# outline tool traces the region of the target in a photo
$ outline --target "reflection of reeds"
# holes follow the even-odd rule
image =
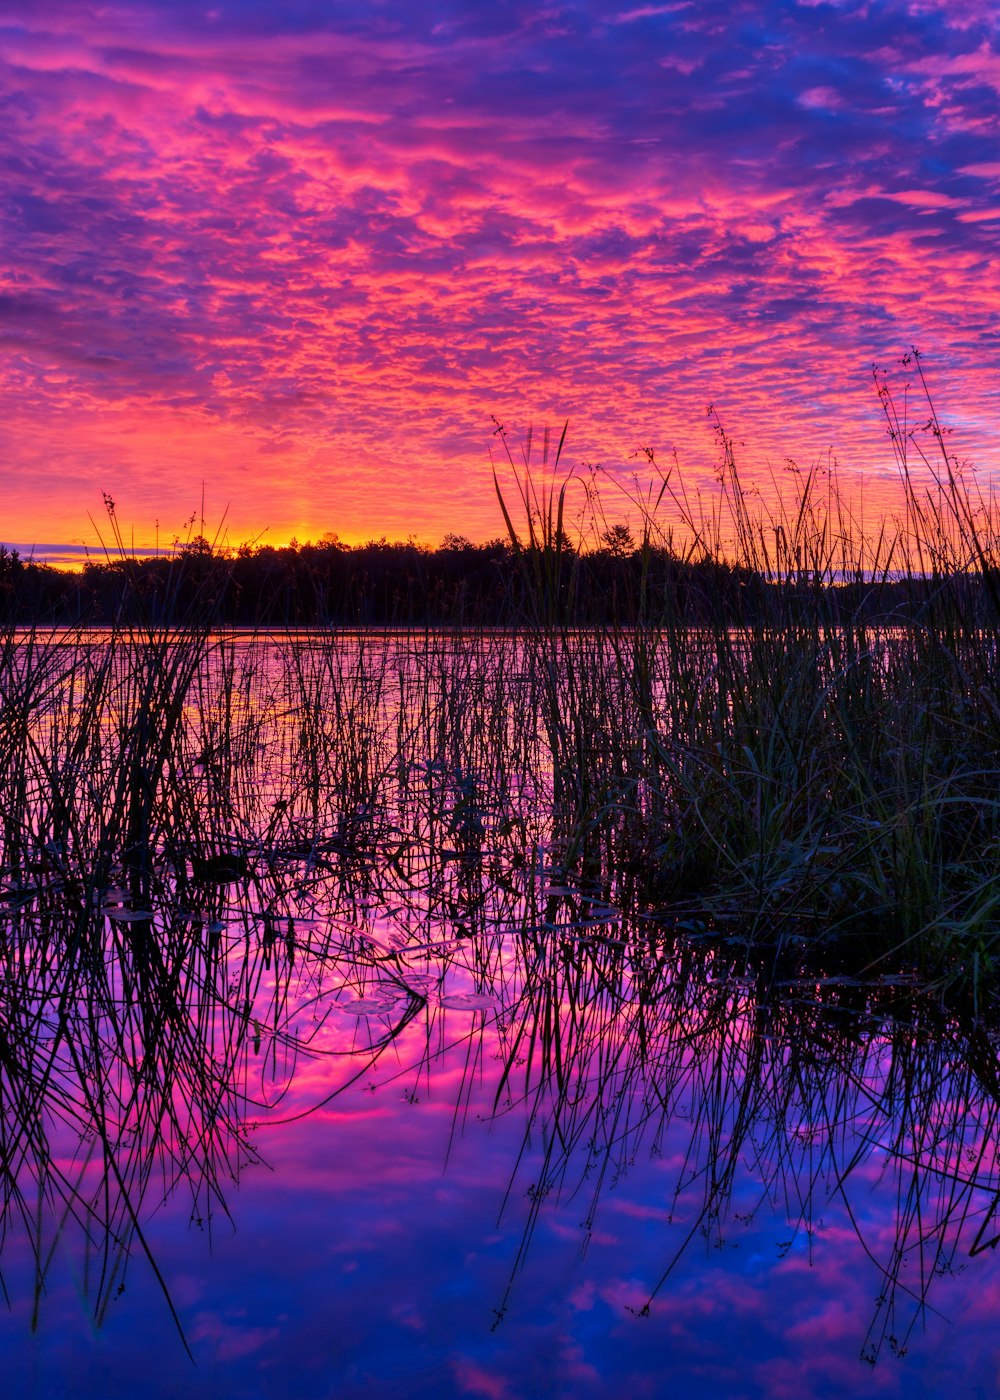
[[[83,1234],[95,1315],[103,1317],[133,1252],[147,1253],[143,1222],[151,1203],[183,1191],[192,1220],[207,1227],[227,1212],[228,1186],[256,1156],[254,1124],[308,1112],[296,1079],[306,1062],[323,1060],[323,1097],[363,1080],[433,1078],[436,1056],[465,1039],[469,1075],[455,1102],[457,1123],[486,1064],[495,1064],[494,1113],[528,1113],[532,1188],[519,1265],[547,1201],[586,1193],[585,1220],[593,1222],[605,1192],[633,1159],[685,1125],[688,1158],[676,1184],[676,1216],[689,1219],[683,1248],[724,1225],[742,1158],[754,1161],[762,1195],[783,1200],[794,1227],[808,1232],[817,1199],[834,1190],[850,1207],[878,1142],[898,1189],[897,1243],[888,1258],[870,1246],[886,1282],[871,1345],[910,1326],[894,1316],[901,1298],[921,1303],[958,1248],[989,1243],[996,1176],[988,1151],[997,1094],[986,1030],[931,1020],[923,1005],[835,970],[835,948],[800,932],[772,947],[724,940],[704,916],[625,911],[644,888],[630,855],[670,795],[635,777],[634,764],[659,761],[642,721],[610,722],[633,711],[630,690],[617,683],[627,638],[564,634],[554,655],[514,634],[222,639],[206,630],[185,636],[8,637],[4,742],[12,781],[2,808],[4,897],[3,1156],[6,1211],[34,1241],[40,1299],[56,1241]],[[538,715],[555,676],[575,659],[595,725],[588,741],[589,787],[555,790],[551,733]],[[165,710],[137,719],[135,706]]]
[[[833,1192],[851,1212],[879,1147],[895,1192],[895,1243],[887,1255],[856,1225],[886,1281],[869,1346],[905,1333],[956,1250],[993,1244],[997,1177],[989,1147],[998,1101],[990,1011],[998,926],[1000,823],[995,518],[946,460],[927,493],[904,458],[908,510],[897,535],[862,536],[827,479],[807,473],[793,507],[767,519],[752,512],[724,437],[721,509],[701,513],[666,472],[631,502],[642,524],[629,625],[575,628],[571,602],[587,556],[569,547],[565,489],[519,477],[527,539],[506,515],[522,572],[507,630],[234,636],[213,631],[214,598],[199,593],[183,627],[163,626],[138,592],[105,632],[0,631],[0,851],[3,1012],[0,1022],[0,1169],[7,1217],[33,1240],[40,1298],[56,1239],[83,1232],[96,1317],[104,1316],[131,1253],[146,1250],[143,1222],[151,1202],[185,1191],[197,1224],[226,1213],[226,1187],[256,1155],[252,1123],[306,1112],[297,1071],[322,1059],[326,1095],[368,1076],[427,1076],[451,1040],[465,1041],[470,1071],[456,1104],[456,1125],[486,1064],[495,1064],[494,1113],[528,1113],[532,1179],[520,1264],[547,1200],[587,1195],[587,1222],[631,1159],[684,1129],[686,1158],[674,1200],[688,1227],[675,1251],[724,1226],[744,1159],[796,1229],[810,1232],[816,1201]],[[914,967],[949,991],[952,1018],[934,1019],[928,997],[890,988]],[[684,555],[667,575],[649,562],[667,545],[669,506],[686,526]],[[589,486],[579,529],[624,547]]]
[[[844,1209],[874,1267],[879,1298],[862,1351],[872,1360],[886,1341],[900,1351],[927,1306],[934,1278],[952,1271],[961,1255],[992,1243],[997,1164],[994,1145],[998,1111],[994,1040],[975,1025],[961,1029],[891,988],[866,987],[853,979],[804,977],[788,991],[767,990],[774,968],[736,963],[708,945],[702,951],[654,936],[646,945],[638,928],[622,947],[583,944],[569,912],[565,940],[531,979],[506,1034],[507,1053],[497,1112],[522,1111],[527,1121],[524,1162],[513,1174],[507,1201],[526,1196],[524,1231],[513,1274],[526,1263],[533,1234],[546,1205],[580,1201],[584,1240],[597,1225],[603,1195],[627,1176],[640,1154],[659,1155],[668,1148],[680,1162],[656,1203],[670,1212],[672,1227],[664,1230],[664,1272],[651,1281],[646,1313],[686,1251],[746,1228],[750,1214],[735,1216],[733,1200],[752,1192],[759,1212],[785,1223],[790,1244],[801,1234],[812,1251],[817,1220],[831,1204]]]

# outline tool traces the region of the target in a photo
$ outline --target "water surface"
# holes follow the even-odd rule
[[[983,1009],[951,1010],[905,972],[862,977],[794,945],[762,953],[721,929],[635,905],[613,841],[641,797],[615,789],[614,735],[589,769],[614,820],[592,823],[555,761],[544,693],[552,674],[516,636],[235,638],[194,658],[172,721],[177,682],[167,656],[93,637],[41,651],[27,664],[22,742],[9,773],[4,825],[3,1099],[5,1354],[12,1391],[32,1395],[289,1396],[721,1395],[994,1394],[1000,1363],[995,1327],[997,1040]]]

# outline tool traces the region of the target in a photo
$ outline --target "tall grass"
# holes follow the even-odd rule
[[[497,1011],[496,1112],[525,1105],[548,1126],[522,1253],[543,1202],[587,1166],[594,1197],[685,1098],[702,1106],[691,1151],[707,1185],[694,1230],[719,1228],[741,1150],[763,1151],[767,1189],[805,1190],[800,1117],[813,1103],[829,1116],[813,1125],[840,1190],[854,1169],[845,1144],[859,1084],[887,1072],[878,1108],[901,1174],[929,1144],[911,1107],[941,1086],[992,1124],[996,1093],[988,1071],[1000,925],[1000,753],[996,510],[947,456],[945,432],[929,407],[926,460],[883,384],[882,401],[901,456],[902,518],[866,534],[832,479],[814,470],[769,512],[743,487],[732,441],[720,434],[720,492],[704,506],[649,455],[649,482],[628,499],[639,528],[623,606],[598,627],[575,624],[576,589],[616,510],[606,493],[564,475],[560,452],[498,468],[497,488],[520,573],[499,629],[235,635],[218,630],[217,597],[180,578],[195,603],[179,625],[135,588],[107,630],[0,629],[0,882],[4,1016],[0,1033],[0,1186],[6,1211],[33,1239],[39,1299],[59,1233],[83,1229],[98,1318],[113,1301],[132,1253],[145,1250],[144,1201],[185,1190],[195,1224],[225,1215],[227,1183],[256,1158],[252,1124],[277,1110],[298,1113],[297,1066],[322,1055],[334,1091],[400,1054],[422,1019],[428,1034],[415,1074],[429,1074],[446,1015]],[[969,1201],[996,1179],[984,1154],[973,1186],[954,1161],[904,1192],[896,1278],[920,1216],[940,1221],[916,1297],[967,1230]],[[919,970],[920,996],[873,1019],[879,975]],[[954,1019],[935,1023],[927,988],[948,989]],[[947,1130],[958,1154],[974,1130],[960,1113]]]
[[[541,702],[559,794],[569,801],[567,849],[572,860],[587,847],[606,875],[636,869],[635,896],[755,939],[808,938],[850,946],[859,966],[890,956],[975,983],[994,966],[1000,895],[996,856],[1000,839],[997,561],[1000,520],[994,503],[952,459],[928,393],[919,432],[902,421],[887,383],[879,379],[879,394],[898,456],[903,506],[899,520],[865,533],[832,474],[815,469],[795,476],[793,489],[769,506],[741,480],[733,442],[720,430],[719,490],[710,502],[688,496],[674,467],[663,471],[649,453],[652,485],[629,502],[642,523],[640,554],[685,546],[676,588],[656,598],[645,590],[628,628],[610,625],[581,637],[558,615],[553,580],[562,576],[567,555],[584,569],[587,555],[566,549],[564,518],[570,479],[528,486],[517,471],[514,494],[527,517],[522,541],[512,506],[504,512],[513,545],[526,560],[527,620],[537,641],[544,684]],[[593,495],[581,537],[604,507]],[[601,841],[614,857],[602,864]],[[615,757],[602,773],[601,754]]]

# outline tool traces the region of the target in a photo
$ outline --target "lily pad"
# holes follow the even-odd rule
[[[479,993],[448,993],[438,998],[438,1004],[447,1010],[471,1012],[496,1009],[497,1003],[495,999],[485,994]]]

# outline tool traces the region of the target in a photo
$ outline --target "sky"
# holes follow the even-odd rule
[[[836,460],[843,489],[873,512],[893,509],[894,462],[871,377],[876,362],[901,396],[913,374],[899,360],[916,344],[956,454],[986,476],[1000,466],[1000,16],[993,0],[672,0],[668,3],[359,0],[109,0],[0,4],[0,538],[54,559],[108,537],[104,495],[112,497],[124,538],[144,549],[201,529],[229,540],[414,538],[435,545],[449,531],[484,540],[504,531],[490,476],[501,422],[515,455],[529,428],[569,426],[562,468],[603,467],[610,516],[635,521],[615,483],[627,484],[648,446],[694,490],[712,491],[718,454],[707,406],[714,405],[750,482]]]

